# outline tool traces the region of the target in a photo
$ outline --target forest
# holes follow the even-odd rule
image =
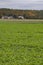
[[[13,16],[14,18],[18,18],[18,16],[23,16],[25,20],[26,19],[43,19],[43,10],[25,10],[13,9],[1,8],[0,9],[0,18],[3,16]]]

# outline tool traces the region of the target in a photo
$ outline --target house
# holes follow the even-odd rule
[[[2,16],[2,19],[13,19],[13,16]]]
[[[9,16],[8,19],[14,19],[14,17],[13,16]]]
[[[8,16],[2,16],[2,19],[8,19]]]
[[[18,16],[18,19],[24,19],[24,17],[22,16]]]

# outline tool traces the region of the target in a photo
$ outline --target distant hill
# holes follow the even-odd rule
[[[0,11],[0,18],[3,16],[16,16],[16,17],[20,15],[20,16],[24,16],[24,18],[29,19],[43,19],[43,10],[21,10],[13,9],[1,8]]]

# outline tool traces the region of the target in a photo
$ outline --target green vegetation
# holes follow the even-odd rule
[[[43,24],[36,24],[22,23],[23,22],[19,23],[18,24],[18,20],[17,22],[13,22],[7,21],[9,22],[5,21],[5,22],[0,20],[0,65],[43,65]]]

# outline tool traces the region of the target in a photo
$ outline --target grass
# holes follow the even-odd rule
[[[23,22],[19,23],[21,22],[17,23],[19,22],[13,22],[7,21],[7,22],[3,20],[0,20],[0,65],[43,65],[43,24],[39,23],[34,24],[36,23],[33,24],[32,22],[31,24],[27,23],[21,23]]]

